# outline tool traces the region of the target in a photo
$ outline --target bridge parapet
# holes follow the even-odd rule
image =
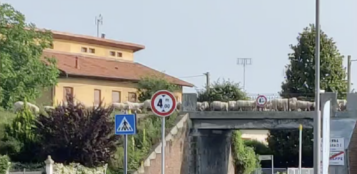
[[[307,101],[300,97],[299,99],[295,97],[289,98],[278,98],[267,101],[266,105],[262,107],[258,106],[256,100],[246,100],[230,101],[222,102],[224,101],[201,102],[197,102],[197,93],[184,93],[183,98],[181,111],[186,112],[192,112],[215,111],[227,111],[231,112],[240,111],[275,111],[273,112],[281,111],[298,111],[302,112],[309,111],[314,111],[315,107],[314,101]],[[331,102],[331,116],[333,117],[338,116],[337,112],[348,111],[357,111],[357,93],[351,93],[347,95],[347,100],[337,100],[337,93],[329,92],[325,93],[321,93],[321,103],[326,103],[329,99]],[[350,115],[353,116],[357,116],[357,115]]]

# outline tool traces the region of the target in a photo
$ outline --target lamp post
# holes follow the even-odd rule
[[[351,56],[349,55],[348,55],[347,74],[347,94],[351,92],[351,68],[352,62],[357,61],[355,58],[355,60],[351,60]]]
[[[252,58],[237,58],[237,65],[242,65],[243,67],[243,90],[245,90],[245,69],[246,65],[251,65],[252,63]]]

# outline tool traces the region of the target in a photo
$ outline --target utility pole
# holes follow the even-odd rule
[[[95,17],[95,23],[97,27],[97,37],[100,37],[100,35],[99,28],[100,30],[100,25],[103,25],[103,18],[101,14],[98,15],[100,16]]]
[[[252,58],[237,58],[237,63],[238,65],[242,65],[243,67],[243,90],[245,90],[245,69],[246,65],[251,65],[252,63]]]
[[[352,84],[351,80],[351,76],[352,72],[351,70],[352,62],[357,61],[357,60],[351,60],[351,56],[349,55],[348,55],[347,70],[347,94],[350,93],[351,93],[351,84]]]
[[[320,112],[320,0],[315,0],[316,3],[315,8],[315,40],[315,105],[316,115],[314,119],[314,128],[313,126],[314,134],[314,148],[313,152],[314,152],[313,158],[314,174],[321,174],[321,131],[322,133],[321,126],[321,121],[322,123]],[[323,162],[327,162],[329,161],[325,161]]]
[[[206,89],[209,94],[210,90],[210,74],[211,73],[207,72],[203,74],[206,76]]]

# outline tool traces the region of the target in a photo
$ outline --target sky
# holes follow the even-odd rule
[[[19,11],[26,15],[27,21],[35,24],[39,27],[54,30],[96,36],[95,17],[101,14],[103,18],[103,23],[100,27],[100,32],[106,34],[106,38],[146,45],[145,49],[134,54],[135,61],[146,65],[194,84],[199,89],[204,87],[206,80],[202,73],[210,72],[212,81],[223,79],[243,83],[243,67],[237,64],[237,58],[251,58],[252,64],[246,67],[246,77],[245,90],[249,93],[274,94],[281,90],[281,84],[284,79],[284,67],[288,62],[289,44],[296,44],[296,38],[303,28],[315,22],[315,0],[309,0],[214,0],[87,0],[0,0],[1,3],[9,3]],[[321,0],[321,29],[329,36],[334,38],[342,55],[351,55],[353,59],[357,59],[357,0]],[[352,65],[352,82],[356,83],[352,88],[357,87],[357,62]],[[196,88],[185,88],[183,92],[195,92]]]

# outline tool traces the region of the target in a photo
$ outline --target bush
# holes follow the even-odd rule
[[[61,163],[68,164],[73,162],[80,163],[88,167],[102,166],[112,158],[116,150],[119,141],[119,136],[114,135],[114,120],[112,116],[113,107],[104,107],[101,101],[98,107],[86,108],[80,103],[75,104],[73,97],[67,97],[67,105],[60,105],[46,115],[40,114],[38,118],[37,128],[36,132],[40,135],[40,139],[42,143],[42,158],[50,154],[54,161]]]
[[[5,133],[0,146],[0,151],[5,154],[9,155],[11,160],[28,163],[29,162],[37,162],[38,160],[37,156],[38,150],[38,136],[34,133],[36,118],[30,110],[25,106],[23,110],[17,112],[14,120],[10,123],[5,125]]]
[[[246,93],[241,90],[239,83],[236,83],[232,81],[222,79],[224,80],[220,81],[219,79],[212,84],[211,85],[210,89],[208,92],[206,89],[198,91],[198,101],[207,101],[211,102],[212,101],[224,101],[226,102],[232,100],[236,101],[237,100],[242,100],[247,99]]]
[[[251,147],[245,146],[244,142],[241,137],[241,133],[238,131],[234,131],[232,135],[232,146],[233,156],[235,163],[235,172],[238,174],[250,174],[258,168],[260,168],[259,161],[259,160],[255,153],[253,148]]]
[[[89,168],[86,167],[76,163],[72,163],[66,166],[60,163],[55,163],[53,166],[53,174],[74,174],[72,173],[81,174],[101,174],[105,173],[106,169],[106,166],[103,167]]]
[[[177,85],[171,83],[164,79],[164,77],[158,76],[148,76],[140,79],[137,86],[138,86],[138,91],[139,95],[138,99],[142,102],[148,99],[151,99],[152,95],[159,90],[167,90],[172,92],[176,91],[180,89]]]
[[[5,155],[3,156],[0,155],[0,174],[6,174],[6,172],[9,168],[10,166],[10,162],[9,164],[10,160],[9,157]]]

